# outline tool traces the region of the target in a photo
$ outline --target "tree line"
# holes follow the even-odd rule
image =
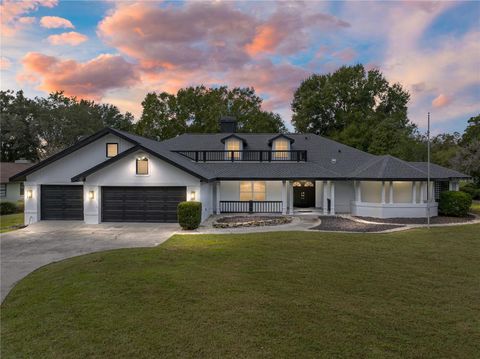
[[[176,94],[151,92],[147,94],[142,104],[143,110],[140,118],[136,123],[133,114],[120,112],[116,106],[68,97],[61,92],[52,93],[47,97],[26,98],[22,91],[0,91],[1,129],[1,161],[12,161],[22,158],[37,161],[47,157],[91,134],[105,127],[120,129],[158,140],[168,139],[187,132],[216,132],[220,131],[218,119],[222,116],[233,116],[237,118],[239,132],[287,132],[286,127],[279,114],[261,109],[263,101],[252,88],[229,88],[225,86],[211,88],[198,86],[180,89]],[[292,104],[292,124],[296,132],[316,133],[370,153],[379,155],[388,154],[410,161],[425,161],[427,155],[425,135],[420,133],[417,126],[408,119],[409,94],[399,83],[391,84],[379,70],[366,70],[362,64],[352,66],[345,66],[332,73],[324,74],[313,74],[302,82],[294,93]],[[471,118],[464,133],[440,134],[432,139],[432,162],[469,173],[480,182],[480,114]]]

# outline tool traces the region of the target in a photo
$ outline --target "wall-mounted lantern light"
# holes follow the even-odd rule
[[[33,191],[30,189],[28,189],[27,192],[27,198],[30,199],[33,197]]]
[[[195,201],[196,199],[196,193],[195,191],[191,191],[190,198],[191,201]]]
[[[92,200],[94,199],[94,191],[89,191],[88,196],[89,199]]]

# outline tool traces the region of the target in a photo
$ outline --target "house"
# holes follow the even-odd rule
[[[9,178],[23,171],[32,166],[32,162],[31,164],[30,161],[22,160],[18,160],[15,162],[0,162],[0,201],[16,202],[24,199],[24,183],[20,181],[12,182]]]
[[[347,213],[354,215],[384,218],[391,217],[426,217],[429,210],[432,217],[437,215],[437,199],[441,190],[459,190],[459,180],[469,176],[437,165],[431,165],[430,193],[427,195],[427,167],[425,163],[407,162],[391,156],[375,156],[314,134],[257,134],[237,133],[235,120],[224,118],[221,122],[222,133],[206,134],[189,133],[161,142],[113,129],[107,128],[14,176],[10,180],[25,181],[25,224],[43,220],[82,220],[91,224],[103,222],[176,222],[177,205],[180,201],[193,200],[203,202],[202,220],[215,213],[254,212],[291,214],[298,208],[315,208],[324,214]]]

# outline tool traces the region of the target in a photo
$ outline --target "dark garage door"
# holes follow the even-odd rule
[[[102,221],[107,222],[177,222],[177,206],[179,202],[186,200],[186,187],[102,187]]]
[[[84,220],[83,199],[83,186],[65,185],[67,186],[57,185],[41,185],[41,220]]]

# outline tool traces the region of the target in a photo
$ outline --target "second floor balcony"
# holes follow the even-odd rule
[[[173,151],[184,156],[196,162],[274,162],[279,161],[302,162],[307,162],[307,150],[301,150],[237,150],[233,151],[225,150],[191,150],[189,151]]]

